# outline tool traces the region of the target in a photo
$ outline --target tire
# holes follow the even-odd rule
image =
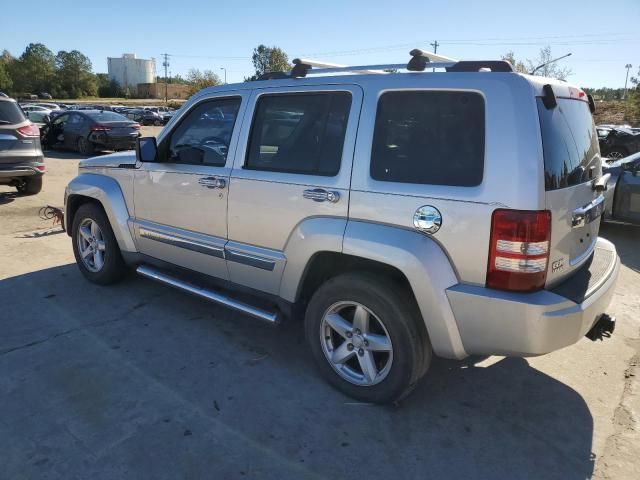
[[[85,138],[84,137],[80,137],[77,142],[77,148],[78,152],[84,155],[91,155],[95,153],[95,146]]]
[[[72,230],[72,238],[73,250],[77,265],[84,276],[93,283],[104,285],[115,283],[123,277],[127,270],[126,266],[123,260],[115,237],[107,217],[102,208],[94,203],[85,203],[79,207],[73,219]],[[89,254],[88,261],[83,259],[81,249],[89,243],[82,234],[81,227],[86,234],[86,226],[96,240],[93,250],[97,247],[102,253],[100,262],[100,254]],[[99,230],[99,235],[94,231],[90,222],[94,222]]]
[[[337,389],[351,397],[366,402],[382,404],[399,401],[411,392],[419,380],[427,372],[432,356],[432,350],[414,299],[394,282],[368,273],[348,273],[333,278],[325,282],[314,294],[307,308],[305,319],[305,334],[313,356],[322,376]],[[359,306],[364,308],[369,325],[369,333],[359,334],[354,325],[363,325],[355,320]],[[344,327],[345,334],[338,334],[325,318],[340,318],[348,322],[332,321]],[[350,356],[347,361],[337,366],[328,357],[341,357],[340,353]],[[373,351],[389,345],[381,340],[385,336],[391,345],[391,352]],[[367,375],[363,366],[373,364],[376,375]],[[337,312],[339,317],[325,315],[331,312]]]
[[[26,179],[24,183],[18,184],[16,188],[19,193],[23,195],[35,195],[39,193],[42,189],[43,181],[43,175],[38,175]]]

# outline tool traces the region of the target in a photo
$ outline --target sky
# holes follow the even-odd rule
[[[584,87],[623,87],[625,82],[626,64],[633,64],[630,75],[637,75],[640,64],[640,0],[617,0],[613,2],[598,0],[540,0],[526,2],[514,0],[390,0],[242,1],[177,0],[82,2],[67,0],[29,0],[27,10],[37,14],[27,16],[23,2],[5,1],[0,11],[0,50],[6,49],[18,57],[29,43],[41,42],[54,52],[77,49],[89,57],[96,73],[107,73],[107,57],[119,57],[123,53],[135,53],[138,58],[156,58],[157,75],[163,75],[161,54],[170,53],[170,73],[185,75],[190,68],[214,70],[224,80],[224,67],[229,83],[241,81],[253,72],[251,57],[253,49],[261,43],[282,48],[291,58],[302,57],[352,65],[383,63],[406,63],[412,48],[433,49],[431,43],[438,41],[438,53],[459,59],[495,59],[512,50],[517,59],[535,59],[540,49],[549,44],[555,57],[573,53],[560,64],[573,70],[568,82]]]

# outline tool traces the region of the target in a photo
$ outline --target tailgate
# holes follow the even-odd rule
[[[552,212],[550,252],[547,279],[548,288],[559,283],[580,268],[590,257],[593,252],[598,235],[600,220],[604,205],[604,195],[593,190],[592,183],[602,175],[600,153],[593,119],[587,101],[570,98],[557,97],[557,106],[548,110],[538,98],[538,109],[541,127],[545,169],[546,208]]]

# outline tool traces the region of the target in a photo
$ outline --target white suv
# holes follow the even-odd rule
[[[571,344],[583,337],[609,335],[614,321],[606,315],[620,266],[614,245],[597,237],[606,186],[591,111],[593,105],[582,90],[557,81],[515,73],[506,61],[430,63],[428,55],[414,50],[409,64],[316,69],[299,59],[291,73],[270,74],[268,80],[209,88],[193,96],[156,139],[140,139],[136,154],[126,152],[85,160],[66,191],[66,224],[80,270],[91,282],[111,283],[131,265],[141,274],[269,322],[304,316],[309,348],[325,378],[348,395],[370,402],[392,402],[407,394],[428,369],[432,354],[459,360],[471,354],[540,355]],[[256,302],[239,301],[236,292],[253,293]],[[316,76],[311,74],[356,71],[356,75]],[[401,73],[382,72],[390,68],[409,70]]]

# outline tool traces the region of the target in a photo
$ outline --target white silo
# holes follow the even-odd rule
[[[136,89],[137,85],[141,83],[155,83],[156,79],[155,71],[155,59],[137,59],[135,54],[124,54],[120,58],[108,57],[108,75],[110,80],[116,80],[123,89]]]

